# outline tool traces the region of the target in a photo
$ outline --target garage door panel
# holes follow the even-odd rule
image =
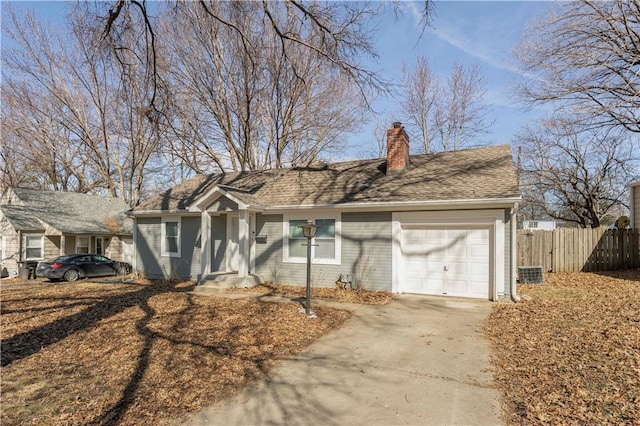
[[[467,256],[474,259],[489,260],[488,245],[468,245],[467,248]]]
[[[489,233],[488,229],[468,229],[467,232],[467,241],[470,243],[477,243],[488,244],[489,240]]]
[[[468,270],[470,275],[484,277],[482,278],[488,277],[489,271],[489,267],[488,262],[469,262],[468,264],[469,268]]]
[[[456,243],[452,243],[455,244],[447,248],[447,252],[448,258],[462,258],[464,259],[467,255],[467,246],[458,242]]]
[[[424,234],[425,239],[428,241],[434,241],[432,240],[441,241],[445,236],[445,230],[443,229],[424,229],[425,233]]]
[[[416,245],[421,246],[425,239],[425,236],[423,230],[417,229],[406,229],[408,230],[403,230],[401,242],[403,247],[412,246]]]
[[[446,262],[446,267],[448,275],[463,275],[468,273],[468,266],[467,262],[459,261],[454,261],[448,260],[450,261]]]
[[[441,261],[436,260],[432,260],[428,258],[427,260],[422,260],[426,274],[438,274],[443,272],[444,268],[443,262]]]
[[[479,294],[483,296],[481,297],[489,296],[489,290],[487,287],[487,282],[483,280],[482,281],[478,281],[470,280],[469,283],[469,292],[475,294]]]
[[[489,229],[437,228],[418,229],[416,225],[401,228],[401,250],[403,258],[401,274],[400,290],[404,292],[428,294],[445,294],[451,296],[489,298]]]
[[[426,278],[423,283],[422,291],[424,294],[439,295],[443,293],[444,291],[445,280],[442,274],[431,274],[424,278]]]
[[[446,286],[445,285],[446,294],[452,296],[456,296],[463,297],[467,296],[468,291],[468,282],[463,279],[451,279],[451,277],[447,277]]]

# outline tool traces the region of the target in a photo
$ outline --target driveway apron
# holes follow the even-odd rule
[[[381,425],[399,424],[422,425],[434,424],[441,425],[502,424],[498,393],[493,384],[489,367],[489,345],[482,330],[491,308],[491,302],[454,298],[402,295],[393,304],[382,306],[349,306],[355,313],[343,327],[322,337],[299,355],[282,361],[266,379],[260,380],[237,395],[184,419],[185,424],[302,425]]]

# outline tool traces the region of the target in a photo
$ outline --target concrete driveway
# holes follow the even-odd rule
[[[482,328],[491,308],[491,302],[437,297],[401,295],[398,300],[387,306],[349,306],[355,314],[342,328],[321,338],[300,355],[283,361],[267,379],[259,381],[236,396],[187,418],[184,424],[259,425],[379,425],[399,424],[422,425],[432,424],[443,425],[502,424],[497,392],[494,388],[489,369],[488,342],[483,335]]]

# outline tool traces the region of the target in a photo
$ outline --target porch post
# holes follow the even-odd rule
[[[250,253],[249,237],[250,227],[250,223],[249,212],[246,210],[239,210],[239,242],[240,264],[238,270],[238,277],[242,278],[248,276]]]
[[[62,256],[66,254],[65,252],[66,250],[66,241],[65,234],[63,233],[61,233],[60,240],[60,244],[59,255]]]
[[[211,217],[208,211],[204,210],[201,213],[201,273],[199,281],[200,282],[205,279],[207,275],[211,272],[211,246],[210,242],[211,228]]]

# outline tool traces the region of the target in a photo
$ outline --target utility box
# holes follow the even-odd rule
[[[542,266],[530,266],[526,267],[518,267],[518,280],[520,283],[531,284],[543,284],[543,277]]]

